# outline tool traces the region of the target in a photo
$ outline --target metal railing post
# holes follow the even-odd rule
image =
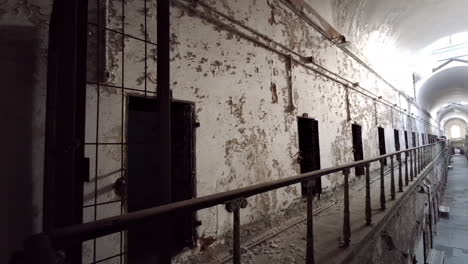
[[[420,148],[419,148],[417,149],[416,150],[416,171],[417,173],[416,172],[417,176],[420,172],[419,162],[420,162],[419,158]]]
[[[381,210],[385,210],[386,209],[385,198],[385,189],[384,180],[385,182],[384,173],[384,159],[380,159],[380,200]]]
[[[423,148],[420,148],[419,151],[419,168],[420,172],[422,171],[423,167]]]
[[[420,151],[419,147],[417,150],[416,148],[416,173],[418,176],[420,172],[419,167],[419,149]]]
[[[247,201],[244,199],[237,199],[226,204],[226,210],[233,213],[233,264],[241,264],[241,256],[240,235],[240,210],[241,208],[245,208],[247,205]]]
[[[369,226],[372,224],[372,216],[371,205],[370,178],[370,164],[366,162],[365,167],[366,192],[365,203],[365,209],[366,225]]]
[[[430,161],[430,155],[429,153],[430,147],[429,145],[426,149],[426,153],[427,151],[426,156],[426,163],[425,167],[427,167]]]
[[[414,158],[412,154],[412,151],[411,150],[406,153],[408,153],[410,158],[409,159],[409,165],[410,177],[410,181],[413,181],[414,180],[413,167],[413,160]]]
[[[424,170],[425,164],[425,151],[426,147],[424,147],[422,148],[421,159],[422,162],[421,163],[421,170]]]
[[[238,207],[234,208],[233,217],[233,263],[236,264],[240,264],[241,262],[240,240],[240,209],[241,208]]]
[[[306,256],[306,264],[315,264],[314,251],[314,245],[313,224],[313,204],[314,194],[312,188],[312,181],[309,181],[307,186],[308,190],[307,199],[307,235]]]
[[[431,155],[431,159],[432,161],[435,157],[435,148],[436,150],[435,146],[437,145],[432,145],[431,148],[432,148]]]
[[[409,175],[408,168],[408,153],[406,150],[405,155],[405,186],[408,186],[409,182],[408,173]]]
[[[343,225],[343,240],[340,246],[344,248],[348,247],[350,242],[351,233],[350,228],[350,220],[349,199],[349,178],[350,170],[351,169],[347,168],[342,171],[342,172],[344,176],[344,204]]]
[[[403,184],[402,167],[402,162],[401,153],[399,153],[398,155],[397,153],[398,166],[398,170],[399,174],[398,179],[399,192],[403,192]]]
[[[390,190],[391,194],[391,199],[394,200],[395,200],[395,187],[394,170],[394,159],[393,154],[391,157],[390,155],[390,159],[391,175],[391,186]]]
[[[423,165],[424,163],[424,168],[426,168],[428,156],[427,158],[427,151],[428,147],[426,147],[428,146],[424,147],[424,161]]]

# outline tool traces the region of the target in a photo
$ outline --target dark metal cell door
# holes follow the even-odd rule
[[[407,150],[409,146],[408,143],[408,136],[407,131],[404,131],[405,146],[405,147]]]
[[[385,155],[386,153],[385,135],[385,132],[383,127],[378,127],[378,131],[379,147],[379,154],[381,155]],[[384,159],[384,165],[387,165],[387,159]]]
[[[87,179],[88,165],[84,156],[86,81],[86,41],[87,1],[69,0],[71,1],[54,1],[52,10],[49,33],[46,117],[44,176],[43,213],[43,230],[47,232],[65,226],[82,223],[83,181]],[[82,252],[81,243],[73,243],[64,249],[68,263],[81,263],[81,256]]]
[[[300,165],[301,173],[304,173],[321,169],[320,157],[319,134],[318,125],[318,121],[313,119],[300,117],[298,119],[299,147],[300,155]],[[312,184],[312,192],[315,194],[319,194],[322,192],[321,179],[319,178],[314,180]],[[303,182],[301,186],[303,196],[309,193],[308,192],[307,183]]]
[[[425,134],[422,133],[421,135],[422,137],[422,145],[425,145]]]
[[[416,147],[416,136],[415,132],[412,132],[412,147]]]
[[[356,124],[352,124],[352,130],[353,150],[354,160],[356,161],[363,160],[364,156],[363,153],[362,134],[362,130],[361,126]],[[364,166],[359,166],[355,167],[355,175],[357,176],[364,175]]]
[[[173,202],[196,198],[195,163],[195,113],[193,104],[179,101],[174,101],[172,104],[172,158],[173,162],[172,171],[172,200]],[[175,227],[173,235],[174,239],[174,250],[179,251],[186,247],[193,248],[196,244],[196,225],[195,212],[183,215],[179,215],[172,220]]]
[[[163,185],[165,181],[158,172],[161,158],[158,144],[159,116],[155,99],[135,97],[129,97],[128,139],[127,160],[128,165],[127,210],[130,212],[149,208],[160,205],[165,204],[165,198],[160,195],[167,186]],[[195,243],[195,213],[191,213],[184,215],[178,215],[162,221],[156,221],[128,230],[128,263],[158,263],[159,252],[169,249],[174,255],[185,247],[193,247]],[[194,117],[193,104],[182,102],[173,102],[171,115],[172,121],[172,150],[173,161],[171,180],[172,202],[195,198],[194,127]],[[165,230],[171,230],[169,237],[159,235]]]
[[[395,146],[395,150],[398,151],[400,150],[400,142],[399,131],[395,129],[394,132],[394,138]]]

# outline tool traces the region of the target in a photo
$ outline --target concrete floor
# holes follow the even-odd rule
[[[450,216],[448,219],[440,218],[437,228],[437,234],[434,241],[435,243],[435,248],[438,250],[444,251],[446,255],[446,264],[463,264],[468,263],[468,161],[464,156],[458,155],[453,157],[453,169],[449,171],[448,180],[442,205],[450,206]]]

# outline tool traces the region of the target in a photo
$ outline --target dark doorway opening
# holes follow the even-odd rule
[[[412,132],[412,146],[415,147],[416,147],[416,137],[415,132]]]
[[[159,119],[157,103],[156,99],[136,97],[129,97],[128,108],[127,136],[128,140],[127,153],[127,208],[128,212],[149,208],[163,204],[164,197],[160,197],[161,190],[166,187],[161,183],[166,182],[158,175],[159,169],[158,133]],[[129,263],[157,263],[158,249],[167,248],[167,244],[170,243],[171,252],[175,254],[185,247],[194,247],[196,238],[195,213],[173,216],[170,220],[170,226],[165,223],[154,221],[128,230],[128,257]],[[172,158],[173,162],[171,180],[172,202],[190,199],[196,196],[195,181],[195,156],[194,105],[188,102],[174,101],[172,105]],[[162,228],[171,228],[172,241],[162,241],[160,234]]]
[[[404,131],[405,146],[405,149],[408,149],[408,138],[407,131]]]
[[[422,145],[423,145],[427,144],[425,142],[425,134],[422,134]]]
[[[356,161],[363,160],[364,156],[363,155],[362,134],[362,130],[361,126],[356,124],[352,124],[352,132],[353,148],[354,160]],[[364,166],[359,166],[355,167],[355,175],[357,176],[364,175]]]
[[[395,150],[398,151],[400,150],[400,146],[399,131],[395,129],[394,132],[394,138],[395,146]]]
[[[299,117],[298,120],[299,145],[300,157],[300,165],[301,173],[304,173],[321,169],[320,158],[319,136],[318,125],[318,121],[310,118]],[[317,178],[316,180],[312,181],[312,189],[311,189],[314,194],[320,194],[322,191],[321,183],[321,179]],[[307,195],[309,190],[307,187],[307,182],[302,182],[301,187],[302,195]]]
[[[379,147],[379,154],[381,155],[385,155],[386,153],[385,135],[385,132],[383,127],[378,127],[378,131]],[[387,159],[384,159],[384,165],[387,165]]]

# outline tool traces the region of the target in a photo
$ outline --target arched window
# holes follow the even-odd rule
[[[455,125],[453,126],[452,126],[450,130],[451,138],[457,138],[461,137],[461,131],[459,126]]]

